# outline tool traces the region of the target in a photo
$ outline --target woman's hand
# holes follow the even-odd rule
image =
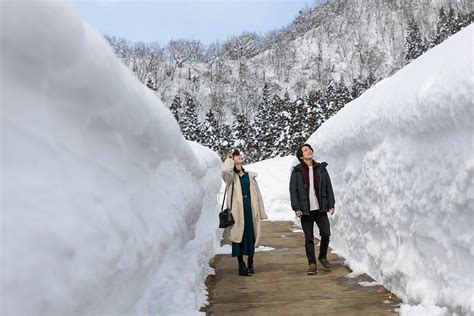
[[[329,208],[330,215],[333,215],[335,212],[335,208],[331,208],[330,210]]]
[[[302,211],[295,211],[296,216],[299,218],[301,218],[302,214],[303,215]]]

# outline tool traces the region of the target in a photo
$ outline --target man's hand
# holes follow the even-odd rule
[[[335,212],[335,208],[331,208],[330,210],[329,208],[330,215],[333,215]]]
[[[295,211],[296,216],[299,218],[301,218],[302,214],[303,215],[302,211]]]

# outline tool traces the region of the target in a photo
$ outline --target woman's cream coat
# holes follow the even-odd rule
[[[234,171],[234,161],[228,157],[224,163],[221,173],[222,178],[226,184],[227,193],[226,204],[228,208],[231,208],[235,224],[225,229],[225,232],[231,242],[240,243],[242,240],[244,229],[244,221],[243,198],[239,176]],[[264,208],[264,206],[260,190],[255,179],[257,174],[252,172],[248,172],[250,180],[250,193],[255,241],[255,247],[259,247],[260,235],[260,221],[268,218]],[[230,205],[231,196],[232,180],[234,183],[234,189],[232,201],[232,205]]]

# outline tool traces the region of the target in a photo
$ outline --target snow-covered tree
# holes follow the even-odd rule
[[[293,119],[293,104],[290,99],[288,91],[286,91],[282,100],[280,100],[281,104],[281,111],[279,117],[278,124],[280,128],[279,136],[277,141],[280,155],[284,156],[292,154],[290,148],[294,131],[292,127]]]
[[[349,102],[353,99],[352,98],[348,88],[345,85],[344,80],[340,80],[336,85],[335,97],[334,100],[336,108],[336,113],[341,109]]]
[[[172,103],[171,102],[170,110],[174,116],[177,122],[179,123],[181,114],[182,114],[182,104],[181,99],[179,95],[175,95],[175,96]]]
[[[218,153],[220,150],[220,133],[221,135],[220,127],[214,115],[214,111],[210,108],[206,114],[206,120],[201,124],[201,131],[200,135],[202,135],[198,141],[203,145],[210,148]]]
[[[338,110],[336,102],[336,83],[332,80],[331,80],[326,87],[324,91],[325,101],[327,102],[327,106],[324,108],[325,112],[323,113],[326,120],[336,113]]]
[[[430,47],[436,46],[437,45],[444,41],[445,39],[451,35],[448,26],[448,19],[444,7],[441,7],[438,12],[438,19],[436,27],[436,31],[434,36],[431,40],[430,43]]]
[[[154,90],[155,90],[155,86],[152,78],[148,78],[146,84],[149,89]]]
[[[270,93],[268,84],[265,82],[262,92],[260,101],[258,104],[257,112],[250,130],[251,134],[250,140],[252,148],[252,153],[249,153],[252,158],[255,159],[270,157],[271,152],[273,152],[273,141],[276,135],[272,135],[274,124],[275,126],[274,117],[275,113],[273,112],[272,103],[270,99]]]
[[[365,90],[369,89],[371,86],[377,82],[377,78],[375,76],[373,71],[371,70],[370,70],[368,75],[365,81]]]
[[[199,127],[199,123],[197,115],[196,104],[194,98],[191,94],[186,94],[185,99],[185,104],[183,110],[182,116],[180,119],[180,123],[183,134],[187,140],[197,141],[198,137]]]
[[[411,18],[408,23],[408,29],[406,39],[406,44],[404,58],[406,64],[410,63],[410,62],[418,57],[426,51],[425,45],[420,33],[418,25],[414,18]]]
[[[308,132],[310,134],[317,130],[322,123],[323,119],[320,103],[322,100],[322,94],[320,90],[314,90],[309,93],[307,101],[307,113],[306,126],[305,128]]]
[[[234,141],[233,148],[237,148],[241,150],[247,155],[247,151],[250,141],[249,143],[250,132],[249,123],[245,115],[241,113],[236,115],[236,119],[232,127],[232,137]]]
[[[274,114],[272,120],[272,133],[274,133],[273,138],[273,149],[271,155],[273,157],[280,156],[284,156],[286,152],[287,140],[288,137],[287,130],[284,129],[287,124],[289,114],[286,110],[284,101],[276,94],[274,94],[272,100],[272,111]]]
[[[440,8],[438,14],[438,18],[436,26],[436,31],[430,42],[429,46],[432,47],[439,44],[445,40],[450,36],[456,33],[464,27],[472,23],[473,11],[462,11],[456,12],[450,5],[447,10],[444,6]]]
[[[354,78],[352,82],[351,91],[351,95],[352,99],[356,99],[358,97],[365,91],[364,84],[364,83],[359,80]]]
[[[222,160],[223,159],[224,160],[229,152],[232,150],[235,142],[233,135],[232,125],[227,121],[225,121],[221,126],[219,136],[219,152]]]
[[[305,129],[306,125],[307,113],[307,109],[303,100],[298,98],[296,101],[292,102],[289,111],[291,115],[291,121],[289,133],[290,137],[291,137],[288,143],[288,149],[290,153],[295,153],[298,148],[306,141],[309,136]]]

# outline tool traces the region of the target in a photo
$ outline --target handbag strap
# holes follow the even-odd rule
[[[223,200],[221,208],[221,212],[224,208],[225,198],[226,197],[227,189],[227,185],[226,187]],[[233,193],[234,183],[234,178],[232,178],[232,184],[231,199],[231,203],[230,205],[232,206]]]

